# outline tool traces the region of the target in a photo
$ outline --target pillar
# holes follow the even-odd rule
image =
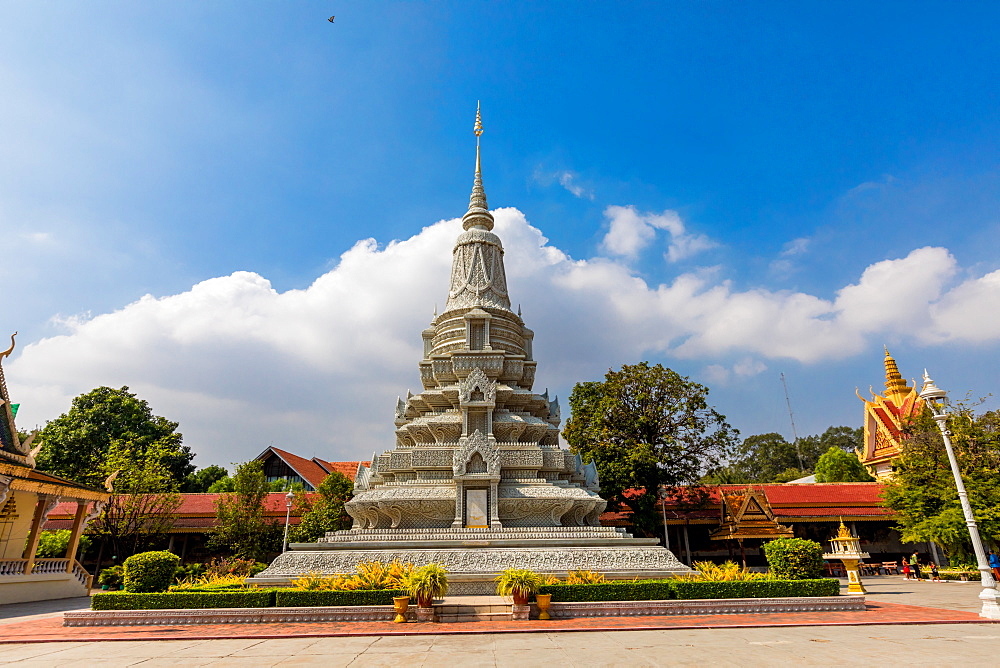
[[[67,572],[72,572],[76,558],[87,510],[87,502],[78,502],[71,530],[71,536],[67,548],[66,557],[69,561],[67,565]]]
[[[32,523],[22,558],[27,560],[24,572],[25,576],[31,574],[35,561],[35,556],[40,536],[41,527],[47,500],[45,496],[39,496],[35,508],[32,520]]]

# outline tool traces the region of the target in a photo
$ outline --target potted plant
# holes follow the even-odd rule
[[[448,590],[447,570],[440,563],[429,563],[412,571],[412,573],[405,577],[405,583],[410,593],[417,601],[419,608],[431,608],[434,598],[444,596]]]
[[[530,596],[538,591],[542,584],[542,579],[539,574],[527,569],[508,569],[495,578],[497,585],[496,591],[499,596],[511,596],[515,606],[526,606]]]

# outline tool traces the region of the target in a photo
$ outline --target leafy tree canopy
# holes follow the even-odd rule
[[[209,540],[209,547],[229,550],[233,555],[243,559],[262,560],[269,553],[277,551],[282,535],[282,525],[265,516],[265,498],[271,490],[260,461],[255,460],[237,465],[235,474],[232,478],[233,492],[225,494],[216,501],[216,523]]]
[[[789,442],[781,434],[775,433],[752,435],[743,440],[729,464],[712,472],[704,481],[717,484],[729,484],[786,482],[808,475],[813,472],[821,456],[832,448],[851,453],[862,444],[863,429],[843,426],[831,426],[822,434],[803,437],[796,442]]]
[[[216,465],[210,465],[187,475],[180,490],[185,493],[203,493],[208,492],[211,486],[217,481],[223,478],[228,478],[228,471],[223,467]]]
[[[353,491],[353,482],[346,476],[338,472],[332,472],[323,481],[317,489],[318,495],[311,498],[302,492],[296,494],[296,507],[302,521],[290,531],[290,542],[314,542],[328,532],[351,528],[351,519],[344,509],[344,504],[351,498]]]
[[[596,461],[601,483],[601,494],[613,506],[627,506],[632,512],[633,527],[647,535],[654,535],[659,525],[655,499],[661,487],[674,488],[683,485],[695,485],[708,470],[716,467],[736,443],[738,432],[727,423],[724,416],[707,404],[707,388],[659,364],[652,366],[645,362],[635,365],[625,365],[619,371],[609,370],[604,381],[578,383],[574,388],[569,399],[572,412],[563,433],[573,452],[581,454],[585,461]]]
[[[176,432],[178,423],[153,415],[149,404],[132,393],[127,386],[119,389],[100,387],[74,398],[70,411],[47,423],[37,438],[44,444],[36,460],[40,469],[86,485],[101,486],[105,477],[104,464],[114,446],[126,450],[139,459],[155,444],[158,458],[173,481],[179,484],[195,469],[191,462],[194,456],[189,447],[182,445],[182,435]]]
[[[121,558],[142,551],[168,532],[175,522],[175,512],[181,502],[176,483],[167,465],[174,460],[177,451],[159,440],[138,453],[128,443],[113,442],[98,470],[101,481],[112,475],[112,496],[102,512],[89,527],[91,533],[102,537],[111,546],[111,555]]]
[[[838,447],[832,447],[820,457],[815,467],[816,477],[816,482],[820,483],[829,482],[873,482],[874,478],[869,474],[856,455],[849,453]]]
[[[939,429],[928,412],[911,421],[906,430],[908,437],[903,443],[901,455],[894,464],[894,473],[883,494],[887,506],[897,513],[902,539],[907,542],[933,541],[942,546],[952,562],[962,564],[974,562],[971,541],[961,508],[953,476]],[[994,548],[1000,547],[1000,411],[992,411],[976,416],[970,406],[958,404],[947,422],[954,450],[981,536]]]

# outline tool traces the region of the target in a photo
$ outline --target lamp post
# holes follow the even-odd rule
[[[286,552],[288,549],[288,535],[290,519],[290,512],[293,504],[294,494],[291,490],[286,495],[286,518],[283,541],[283,548],[282,552]]]
[[[668,527],[666,519],[666,502],[668,494],[665,489],[660,489],[660,496],[662,516],[665,544],[665,549],[670,550],[670,544],[668,531]]]
[[[930,409],[941,433],[955,481],[959,498],[976,555],[978,569],[981,573],[982,589],[978,597],[983,601],[980,616],[989,619],[1000,620],[1000,605],[998,605],[996,585],[991,572],[977,526],[960,473],[958,463],[951,444],[949,431],[946,427],[948,400],[946,391],[938,388],[925,369],[923,377],[924,383],[919,395]]]

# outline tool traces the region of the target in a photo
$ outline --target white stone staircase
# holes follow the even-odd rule
[[[443,623],[458,622],[497,621],[512,621],[512,606],[510,601],[498,596],[450,596],[443,599],[442,603],[435,605],[436,620]]]

